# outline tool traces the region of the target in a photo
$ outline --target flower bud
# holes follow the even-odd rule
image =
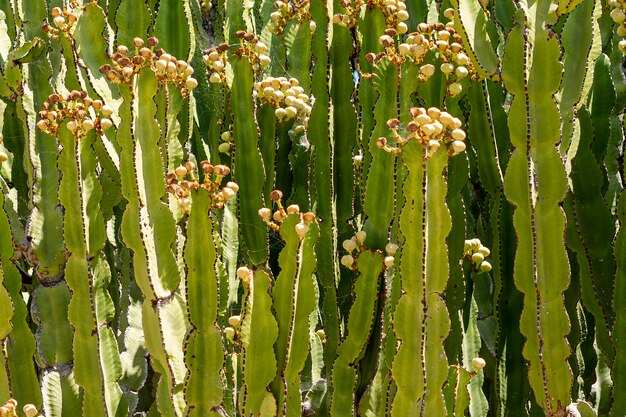
[[[492,265],[487,261],[483,261],[480,265],[480,272],[484,273],[487,272],[491,271],[492,267]]]
[[[450,63],[443,63],[442,65],[441,63],[440,69],[443,73],[447,75],[451,74],[454,70],[454,65]]]
[[[230,149],[231,145],[229,142],[222,142],[224,143],[220,143],[218,147],[218,151],[221,153],[228,153]]]
[[[385,250],[387,254],[392,256],[395,255],[398,249],[399,248],[397,244],[393,243],[389,243],[385,246]]]
[[[228,320],[228,323],[234,328],[240,327],[239,326],[241,322],[241,316],[237,315],[233,315],[235,316],[231,316]]]
[[[258,214],[261,219],[265,221],[269,221],[272,214],[270,209],[266,207],[264,207],[258,210]]]
[[[472,366],[477,370],[479,370],[485,367],[486,366],[486,362],[484,359],[479,357],[476,357],[472,359]]]
[[[26,416],[27,417],[33,417],[37,416],[38,412],[38,411],[34,405],[32,404],[26,404],[23,408],[24,413]]]
[[[458,79],[462,79],[466,77],[469,73],[466,67],[462,66],[460,66],[456,68],[455,73]]]
[[[236,183],[232,181],[229,181],[226,185],[226,187],[230,189],[236,193],[239,191],[239,185]]]
[[[479,247],[478,252],[482,254],[484,257],[488,257],[490,254],[490,249],[484,246],[480,246],[480,249]]]
[[[198,85],[198,83],[196,79],[191,77],[185,81],[185,84],[186,88],[190,89],[195,89]]]
[[[388,268],[393,267],[394,265],[395,258],[392,256],[386,256],[384,259],[384,265]]]
[[[216,72],[214,72],[210,75],[209,80],[212,83],[221,83],[222,81],[220,74]]]
[[[426,114],[422,113],[423,114],[418,114],[415,118],[415,122],[421,125],[425,125],[431,123],[432,120],[430,116]]]
[[[110,116],[113,112],[113,109],[108,105],[103,105],[100,111],[101,114],[106,117]]]
[[[365,231],[363,230],[359,231],[355,234],[356,239],[357,239],[362,245],[365,240],[367,235]]]
[[[228,340],[232,341],[234,339],[235,333],[235,329],[231,327],[227,327],[225,328],[224,329],[224,333]]]
[[[252,274],[252,272],[248,267],[244,266],[237,268],[236,275],[241,279],[248,277]]]
[[[271,62],[271,60],[269,56],[263,54],[259,56],[259,60],[261,67],[264,67],[270,64]]]
[[[76,131],[77,127],[77,125],[76,121],[72,120],[71,120],[67,122],[67,128],[71,131],[73,132]]]
[[[469,60],[469,58],[463,53],[459,53],[456,57],[456,63],[461,66],[464,66],[468,64]]]
[[[301,210],[300,209],[298,205],[293,204],[293,205],[288,206],[286,210],[288,214],[292,214],[297,213]]]
[[[456,154],[461,153],[466,149],[466,146],[464,142],[460,141],[453,141],[451,147],[452,145],[452,148]]]
[[[451,96],[455,96],[461,93],[462,89],[462,88],[461,84],[455,82],[449,85],[448,90],[451,95]]]
[[[287,114],[286,110],[283,108],[277,108],[275,111],[275,115],[279,120],[285,118]]]
[[[8,156],[5,152],[0,150],[0,163],[2,163],[8,160]]]
[[[304,223],[298,223],[295,227],[295,228],[297,235],[301,238],[305,235],[308,230],[308,225]]]
[[[480,253],[477,252],[472,255],[472,263],[474,263],[476,265],[480,265],[484,260],[484,256]]]
[[[62,27],[65,23],[65,18],[62,16],[58,16],[53,19],[54,24],[58,27]]]
[[[324,341],[326,337],[325,332],[323,329],[320,329],[316,331],[316,335],[323,341]]]
[[[407,32],[408,30],[408,26],[403,22],[399,22],[396,27],[396,32],[397,30],[398,34],[403,34]]]
[[[222,190],[222,195],[224,200],[227,201],[236,195],[236,192],[230,188],[226,187],[225,186]]]
[[[177,177],[184,177],[187,173],[187,169],[185,166],[181,165],[179,165],[175,170],[175,175],[176,173]]]
[[[451,132],[451,135],[454,140],[458,140],[461,141],[465,139],[466,137],[466,136],[465,132],[461,129],[457,129],[459,128],[455,129]]]
[[[614,8],[610,13],[610,15],[614,22],[619,23],[623,23],[626,19],[626,13],[622,10],[618,8]]]
[[[420,67],[420,73],[426,77],[431,77],[433,74],[434,76],[435,68],[432,64],[427,64]]]
[[[341,259],[341,264],[349,268],[351,268],[354,262],[354,258],[350,255],[344,255]]]
[[[94,124],[92,120],[90,119],[86,119],[82,122],[82,126],[85,131],[88,131],[93,129],[94,128]]]
[[[347,239],[345,240],[344,240],[342,245],[345,250],[350,253],[351,252],[355,249],[356,249],[357,245],[355,241],[351,239]]]

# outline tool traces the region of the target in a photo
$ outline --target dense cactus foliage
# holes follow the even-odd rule
[[[626,198],[624,194],[626,3],[622,0],[524,1],[443,0],[259,0],[123,0],[77,1],[0,0],[0,361],[0,416],[336,416],[550,416],[626,416]]]

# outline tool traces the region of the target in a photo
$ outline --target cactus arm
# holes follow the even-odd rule
[[[164,415],[181,415],[184,407],[181,390],[172,391],[183,381],[185,371],[182,356],[182,340],[186,329],[185,314],[181,312],[180,296],[171,292],[178,287],[179,279],[178,269],[171,248],[175,230],[172,215],[161,202],[164,186],[162,162],[156,142],[159,136],[155,120],[156,108],[153,98],[156,92],[156,78],[145,68],[137,81],[136,93],[122,85],[120,91],[124,101],[120,108],[121,123],[117,130],[117,140],[121,147],[120,168],[123,194],[128,202],[122,221],[122,240],[133,252],[134,277],[144,296],[142,311],[146,346],[150,352],[155,370],[164,375],[159,385],[158,398],[160,412]],[[167,396],[168,385],[171,392]]]
[[[598,161],[602,161],[605,156],[610,135],[610,117],[613,109],[616,103],[616,93],[610,73],[610,62],[609,57],[605,54],[601,54],[595,64],[594,79],[590,109],[594,127],[596,133],[595,139],[591,145],[592,152]]]
[[[66,281],[72,293],[68,313],[69,320],[74,329],[73,349],[74,353],[74,367],[76,382],[84,389],[83,410],[97,416],[125,415],[126,411],[121,403],[122,393],[116,381],[121,375],[121,364],[115,339],[108,325],[114,314],[112,303],[106,287],[110,278],[110,271],[100,252],[104,245],[105,238],[103,218],[98,208],[102,192],[95,173],[95,158],[92,151],[93,133],[80,141],[64,127],[59,131],[59,140],[63,147],[58,164],[62,175],[58,198],[65,209],[64,239],[70,256],[65,267]]]
[[[264,104],[259,108],[257,116],[259,124],[260,136],[259,148],[262,156],[265,176],[265,183],[263,195],[266,201],[269,201],[269,195],[275,187],[275,170],[276,150],[277,142],[276,138],[277,132],[277,124],[274,107],[268,104]]]
[[[417,402],[423,396],[425,389],[425,369],[423,351],[424,313],[420,301],[425,291],[424,285],[425,261],[425,243],[423,239],[426,228],[421,212],[425,211],[424,188],[426,183],[421,148],[408,145],[403,150],[403,163],[406,170],[403,189],[405,203],[401,210],[399,227],[404,239],[398,264],[398,276],[401,280],[403,293],[397,304],[394,317],[394,330],[401,343],[395,354],[392,369],[392,375],[397,387],[397,392],[393,400],[391,416],[418,416]],[[414,235],[407,232],[415,230]],[[419,276],[415,271],[420,271]]]
[[[275,392],[280,413],[290,415],[296,411],[301,413],[300,386],[300,375],[309,350],[309,316],[315,307],[315,289],[313,283],[312,273],[316,263],[313,249],[319,234],[316,223],[309,225],[310,229],[305,236],[304,240],[300,241],[295,229],[296,224],[300,223],[300,215],[291,213],[281,224],[281,235],[286,243],[278,259],[281,270],[273,289],[272,296],[279,330],[275,348],[278,373],[272,385]]]
[[[479,174],[482,186],[492,195],[502,188],[503,175],[500,169],[498,154],[495,144],[496,143],[488,115],[488,107],[485,81],[480,83],[474,83],[468,93],[468,97],[471,107],[470,115],[468,125],[468,137],[476,151],[476,157]]]
[[[381,46],[378,41],[378,37],[383,33],[386,28],[384,17],[379,8],[366,8],[362,18],[358,21],[357,28],[359,54],[357,63],[359,71],[358,90],[358,94],[360,141],[359,151],[363,153],[363,161],[360,176],[360,182],[367,178],[367,171],[371,163],[372,158],[372,154],[369,150],[369,144],[376,121],[374,117],[374,110],[376,102],[379,96],[378,90],[374,86],[374,78],[365,76],[363,74],[374,74],[375,70],[373,63],[366,62],[365,56],[369,53],[377,53],[381,51]],[[362,188],[363,184],[358,184],[359,188]],[[374,137],[374,142],[377,138],[378,137]]]
[[[354,285],[354,302],[350,311],[347,324],[347,335],[337,349],[337,356],[332,373],[333,383],[333,392],[331,402],[331,416],[343,416],[356,415],[355,392],[357,381],[357,369],[356,364],[363,354],[371,334],[376,316],[376,308],[378,297],[379,282],[383,268],[382,254],[378,252],[361,251],[356,264],[360,273]]]
[[[570,353],[565,337],[569,330],[569,324],[562,299],[562,293],[569,284],[569,268],[562,237],[564,230],[564,216],[558,204],[566,191],[565,171],[554,146],[559,138],[559,115],[552,97],[559,85],[561,74],[558,58],[560,51],[557,39],[548,37],[543,25],[547,14],[547,4],[539,3],[532,12],[537,21],[519,23],[508,37],[504,58],[503,77],[506,87],[514,96],[509,115],[509,124],[512,144],[515,148],[509,162],[505,176],[505,192],[508,200],[515,205],[514,223],[518,238],[514,275],[515,283],[525,297],[520,323],[521,331],[527,339],[524,348],[524,356],[530,362],[529,379],[538,404],[547,414],[553,413],[570,400],[571,373],[566,361]],[[524,24],[532,25],[528,32],[524,34]]]
[[[447,379],[447,363],[443,347],[443,343],[449,331],[450,323],[446,307],[441,294],[445,293],[449,271],[448,259],[446,252],[446,239],[451,229],[451,221],[449,211],[445,203],[447,187],[443,174],[448,158],[444,152],[437,152],[427,165],[426,192],[426,250],[426,279],[422,302],[426,303],[428,310],[425,321],[426,329],[425,342],[429,348],[425,351],[427,367],[426,372],[426,391],[424,402],[423,412],[429,415],[445,415],[445,408],[441,391],[443,385]]]
[[[596,324],[596,335],[598,347],[606,356],[610,365],[614,356],[614,346],[610,339],[610,323],[614,323],[615,315],[612,304],[614,287],[612,278],[615,273],[615,261],[612,255],[612,244],[605,237],[615,235],[614,219],[602,196],[603,176],[599,164],[593,154],[591,148],[594,137],[594,128],[589,113],[585,108],[580,108],[577,113],[581,128],[576,156],[571,160],[572,170],[570,175],[573,206],[571,216],[567,216],[578,237],[578,245],[572,249],[577,252],[584,307],[595,316]]]
[[[354,185],[352,152],[357,143],[357,116],[351,98],[355,88],[350,60],[353,49],[353,39],[348,29],[334,24],[331,33],[329,54],[330,62],[330,109],[334,125],[332,130],[334,147],[333,159],[335,202],[336,206],[338,235],[340,239],[348,238],[350,233],[348,223],[353,216],[353,189]],[[338,8],[338,1],[335,1],[335,8]]]
[[[190,55],[191,50],[190,46],[195,42],[195,38],[192,27],[189,23],[192,21],[190,14],[189,4],[188,0],[173,2],[160,2],[154,24],[154,34],[159,40],[159,46],[178,58],[187,61]]]
[[[136,2],[132,0],[121,0],[115,12],[115,26],[117,27],[115,40],[117,45],[121,44],[130,47],[133,43],[135,37],[145,38],[148,30],[152,23],[152,18],[150,10],[145,2]]]
[[[253,105],[251,98],[253,83],[252,71],[250,65],[246,59],[231,55],[231,65],[233,69],[234,79],[231,91],[232,96],[231,103],[234,121],[234,130],[233,134],[236,146],[234,175],[237,175],[237,169],[241,169],[245,174],[238,177],[240,182],[239,212],[241,224],[246,225],[240,229],[243,239],[243,244],[246,249],[251,261],[255,264],[263,263],[267,258],[267,245],[266,228],[258,214],[258,209],[263,206],[263,187],[265,182],[263,172],[263,163],[258,148],[259,137],[255,120]]]
[[[478,74],[482,77],[491,77],[496,73],[499,67],[500,63],[493,46],[494,42],[490,39],[488,31],[488,26],[492,25],[480,3],[479,0],[452,0],[451,2],[455,10],[455,19],[454,17],[455,28],[462,36],[466,51],[474,64]]]
[[[617,217],[621,226],[616,237],[614,247],[614,253],[617,265],[615,279],[615,292],[613,302],[616,318],[613,328],[613,339],[616,349],[616,355],[612,375],[614,383],[613,394],[614,401],[610,416],[615,417],[626,413],[626,399],[623,395],[619,395],[623,390],[626,383],[626,348],[624,341],[626,335],[626,259],[623,255],[626,251],[626,213],[626,193],[622,191],[617,207]]]
[[[33,357],[36,347],[36,342],[27,322],[28,314],[27,307],[21,294],[22,286],[22,279],[19,272],[11,260],[14,255],[13,244],[9,223],[4,206],[10,203],[5,200],[6,186],[4,181],[0,179],[0,277],[1,281],[0,292],[2,306],[2,340],[0,344],[3,372],[0,383],[3,387],[3,394],[8,398],[13,398],[22,403],[29,401],[38,407],[42,405],[41,391],[33,363]]]
[[[596,61],[601,52],[601,44],[599,28],[596,20],[600,11],[600,4],[594,1],[586,0],[568,16],[563,29],[562,40],[564,52],[563,62],[564,68],[563,78],[560,91],[560,99],[561,125],[563,141],[559,148],[563,154],[569,146],[573,132],[574,110],[581,100],[586,98],[592,84],[595,66],[591,64]],[[590,64],[582,65],[576,64],[585,61]]]
[[[313,147],[312,166],[313,181],[311,195],[317,205],[315,209],[319,220],[320,236],[316,251],[318,262],[316,273],[319,284],[320,295],[319,310],[323,319],[320,324],[325,331],[326,341],[323,352],[324,360],[324,375],[330,375],[339,340],[339,315],[337,305],[337,294],[335,278],[338,274],[338,260],[336,256],[336,213],[334,179],[334,143],[331,139],[333,135],[334,115],[330,106],[330,93],[327,81],[329,57],[327,34],[329,27],[327,1],[311,2],[311,14],[318,27],[312,38],[312,51],[315,62],[312,72],[311,94],[316,98],[310,117],[307,135]],[[325,396],[320,407],[320,413],[327,412],[328,396]]]
[[[27,117],[23,119],[28,139],[28,157],[34,170],[32,194],[33,206],[30,222],[30,229],[28,233],[33,237],[33,243],[39,260],[42,264],[39,269],[39,275],[44,276],[54,277],[59,274],[63,263],[63,248],[62,235],[56,231],[62,229],[62,216],[58,206],[58,201],[56,197],[59,177],[56,168],[56,158],[57,150],[54,141],[47,140],[44,134],[34,127],[36,122],[37,113],[51,91],[49,79],[52,73],[50,62],[44,58],[35,63],[25,64],[22,68],[24,83],[24,94],[18,98],[18,106],[22,107]],[[22,5],[20,1],[18,5],[20,12],[19,20],[29,23],[24,25],[24,38],[31,39],[35,36],[45,36],[40,27],[40,23],[47,15],[45,2],[31,2],[27,5]]]
[[[163,163],[158,149],[159,126],[155,119],[156,105],[153,99],[157,91],[157,80],[151,69],[145,67],[138,75],[134,89],[133,113],[134,163],[133,172],[135,177],[139,200],[139,221],[142,232],[142,245],[146,249],[148,267],[151,272],[150,283],[155,293],[144,293],[145,300],[143,309],[146,332],[146,341],[153,358],[159,362],[164,378],[159,383],[158,403],[161,411],[163,407],[173,407],[176,414],[181,414],[184,407],[182,391],[176,388],[178,384],[182,384],[185,373],[182,351],[183,338],[186,328],[186,316],[181,298],[177,293],[171,294],[179,287],[180,277],[176,261],[172,252],[176,231],[172,214],[162,202],[165,192]],[[151,306],[152,301],[157,301],[157,309]],[[168,300],[158,300],[166,296]]]
[[[376,146],[377,139],[390,131],[386,124],[388,120],[397,116],[397,96],[399,80],[397,66],[385,62],[378,65],[377,78],[373,83],[379,94],[374,110],[375,125],[367,145],[367,150],[371,155],[371,164],[365,175],[366,179],[364,211],[368,218],[365,229],[368,233],[367,241],[369,246],[376,249],[382,249],[387,241],[387,232],[390,222],[393,217],[394,205],[394,177],[390,169],[393,165],[394,157]]]
[[[105,64],[110,63],[110,59],[107,55],[108,42],[110,38],[108,27],[106,25],[106,18],[104,12],[98,5],[91,3],[86,5],[76,24],[76,28],[73,34],[75,45],[75,50],[81,62],[85,66],[84,70],[87,76],[85,78],[98,96],[107,104],[117,109],[121,103],[121,99],[116,88],[112,88],[105,75],[99,72],[99,68]],[[114,122],[118,123],[117,114],[115,111],[112,115]],[[104,143],[111,140],[107,138],[103,136],[101,139]],[[111,158],[117,159],[118,155],[111,155]],[[119,178],[119,173],[114,177]],[[101,153],[97,156],[101,159]]]
[[[42,377],[43,410],[44,416],[57,417],[70,417],[82,414],[82,405],[80,389],[74,380],[73,375],[67,367],[61,367],[57,370],[45,370]],[[78,399],[74,401],[68,401],[69,397]]]
[[[270,285],[270,277],[266,272],[257,271],[251,279],[245,304],[245,311],[241,329],[241,338],[244,349],[244,360],[243,369],[245,390],[244,415],[259,415],[264,398],[272,395],[267,391],[267,387],[276,375],[276,359],[274,353],[273,346],[278,336],[278,326],[271,311],[272,301],[269,293]]]
[[[158,271],[158,275],[165,291],[170,292],[177,289],[180,281],[177,266],[171,248],[176,236],[176,232],[173,217],[161,201],[165,193],[163,164],[157,143],[159,136],[159,126],[155,119],[156,107],[153,99],[157,90],[157,81],[153,72],[145,67],[138,76],[137,82],[134,93],[134,107],[133,111],[134,125],[133,134],[135,141],[135,172],[140,200],[142,205],[139,211],[142,231],[147,241],[145,247],[149,248],[148,257],[153,264],[154,272]]]
[[[220,334],[216,326],[218,307],[218,278],[216,274],[216,250],[213,238],[213,216],[207,214],[210,208],[210,196],[203,190],[192,192],[193,205],[187,225],[187,240],[185,246],[185,258],[187,270],[186,293],[191,329],[184,344],[185,360],[188,371],[185,382],[185,396],[189,409],[187,416],[218,416],[213,410],[222,403],[223,389],[220,374],[223,363],[223,349]]]
[[[463,364],[465,368],[476,372],[467,383],[467,390],[469,394],[469,412],[471,417],[482,417],[486,416],[489,408],[488,402],[482,389],[485,378],[484,368],[481,370],[473,369],[472,363],[472,359],[480,356],[480,352],[482,343],[477,320],[479,313],[479,308],[476,300],[477,284],[474,279],[489,279],[486,277],[478,277],[472,273],[472,284],[473,288],[468,292],[470,299],[466,301],[463,311],[467,316],[467,320],[464,320],[464,336],[462,348],[463,352]]]

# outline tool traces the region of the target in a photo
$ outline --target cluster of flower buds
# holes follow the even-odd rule
[[[486,247],[482,245],[479,239],[476,238],[464,241],[464,257],[472,261],[472,268],[474,272],[478,273],[482,273],[489,272],[492,268],[491,264],[484,259],[490,255],[490,250]]]
[[[240,40],[240,46],[234,53],[246,58],[250,63],[254,69],[255,73],[260,73],[265,67],[271,63],[271,59],[266,53],[268,48],[254,33],[246,32],[242,30],[236,31],[236,35]]]
[[[290,1],[276,0],[273,4],[275,11],[270,14],[271,23],[269,25],[269,30],[276,35],[280,35],[283,33],[288,21],[294,19],[301,23],[304,22],[309,21],[309,25],[311,34],[315,32],[316,28],[316,23],[311,20],[310,7],[310,0],[296,0]]]
[[[388,28],[396,30],[398,34],[403,34],[408,31],[408,27],[405,22],[409,19],[409,15],[406,9],[407,8],[405,2],[401,0],[375,0],[372,5],[372,6],[380,8],[385,16],[387,29]]]
[[[339,4],[347,11],[342,14],[338,13],[334,15],[332,20],[334,24],[346,27],[351,28],[355,26],[358,20],[361,8],[364,4],[363,0],[354,0],[354,5],[351,0],[340,0]]]
[[[227,52],[229,48],[228,44],[222,43],[216,47],[209,49],[204,52],[203,59],[204,62],[210,72],[209,82],[213,83],[223,83],[226,79]],[[264,44],[261,43],[261,49],[267,49]]]
[[[284,194],[279,190],[273,190],[270,194],[270,199],[277,205],[277,209],[273,214],[271,209],[266,207],[259,209],[258,213],[260,218],[273,230],[277,232],[280,231],[280,224],[290,215],[295,214],[300,217],[300,222],[295,226],[295,230],[300,240],[302,240],[309,229],[309,225],[316,220],[315,214],[311,212],[302,213],[299,206],[296,204],[289,205],[285,210],[281,200]]]
[[[367,61],[375,64],[384,59],[396,64],[400,64],[409,60],[420,66],[420,81],[425,82],[436,73],[436,66],[430,63],[423,64],[424,59],[429,51],[436,51],[440,61],[439,69],[445,76],[448,86],[447,91],[450,96],[456,96],[463,90],[460,81],[470,75],[475,76],[475,72],[471,63],[463,48],[461,37],[456,33],[452,22],[445,24],[439,22],[432,24],[420,23],[417,27],[417,31],[408,34],[404,42],[396,47],[394,37],[399,33],[394,29],[387,29],[379,39],[379,43],[386,49],[378,54],[368,53],[365,57]],[[454,13],[452,9],[447,9],[445,13],[451,17]]]
[[[106,64],[100,67],[100,71],[111,81],[116,83],[127,84],[131,83],[134,75],[138,73],[143,67],[150,67],[155,73],[160,83],[171,83],[181,90],[182,96],[187,97],[191,91],[197,87],[198,83],[196,79],[192,77],[194,70],[186,61],[177,58],[167,53],[163,49],[155,50],[159,40],[155,37],[149,37],[146,42],[140,38],[133,38],[134,49],[132,53],[126,45],[118,45],[115,53],[111,56],[112,65]]]
[[[18,403],[15,399],[10,399],[3,405],[5,406],[0,407],[0,417],[17,417],[18,415],[16,411]],[[27,404],[23,407],[23,411],[26,417],[34,417],[39,415],[36,407],[32,404]]]
[[[177,198],[178,206],[183,213],[187,213],[190,210],[192,202],[191,198],[191,190],[196,190],[204,189],[210,194],[212,202],[213,208],[223,208],[224,203],[236,195],[240,187],[233,181],[227,182],[226,187],[220,188],[223,178],[230,174],[230,170],[227,166],[221,165],[213,165],[206,161],[199,162],[200,170],[203,176],[203,180],[199,181],[195,174],[196,165],[190,161],[177,167],[174,172],[167,175],[166,180],[166,190]]]
[[[8,156],[1,148],[0,151],[0,164],[8,160]],[[3,142],[3,138],[4,140],[2,133],[0,133],[0,146]]]
[[[262,103],[269,103],[276,109],[275,114],[279,122],[291,119],[296,119],[301,125],[305,126],[312,109],[310,97],[305,93],[298,80],[294,78],[288,79],[284,77],[269,77],[259,82],[255,83],[253,95],[261,100]]]
[[[229,154],[231,149],[234,147],[234,143],[232,141],[232,134],[230,131],[226,131],[221,134],[221,136],[222,142],[218,145],[218,150],[220,153]]]
[[[51,15],[53,19],[53,26],[47,23],[42,24],[42,30],[47,34],[50,39],[57,40],[59,39],[59,35],[62,34],[66,37],[71,37],[71,30],[77,20],[77,16],[73,11],[58,7],[54,7],[51,11]]]
[[[239,330],[241,323],[241,316],[237,315],[229,317],[228,322],[230,326],[224,328],[224,333],[227,339],[233,344],[239,336]],[[247,268],[243,267],[239,269],[246,268],[241,272],[245,272],[245,278],[252,272]],[[239,275],[239,270],[237,272]]]
[[[430,158],[441,148],[442,144],[446,147],[448,156],[453,156],[463,152],[466,148],[465,142],[466,134],[461,128],[462,124],[461,120],[435,107],[427,109],[414,107],[409,110],[411,116],[413,120],[408,123],[406,127],[408,134],[404,138],[398,131],[400,128],[400,123],[398,119],[392,119],[388,120],[387,125],[392,132],[393,137],[395,141],[395,146],[391,146],[385,137],[379,137],[375,144],[380,148],[392,154],[398,154],[402,153],[402,147],[415,138],[422,145],[426,147],[426,159]]]
[[[347,254],[343,256],[340,261],[342,265],[351,270],[357,270],[356,261],[360,252],[366,250],[364,243],[367,236],[366,231],[362,230],[356,233],[352,238],[343,241],[342,245]],[[398,249],[398,245],[394,243],[388,243],[385,247],[386,255],[383,260],[385,268],[390,268],[394,266],[395,260],[395,255]]]
[[[610,0],[609,3],[612,8],[610,15],[613,21],[619,25],[616,30],[616,34],[621,37],[626,37],[626,0]],[[619,40],[618,46],[622,54],[626,55],[626,39]]]
[[[93,129],[99,135],[103,135],[105,131],[112,127],[113,123],[108,117],[113,113],[113,109],[99,100],[91,100],[87,95],[87,91],[75,91],[67,93],[49,95],[48,100],[43,103],[43,108],[39,113],[40,119],[36,124],[39,129],[52,136],[56,136],[61,122],[67,118],[71,119],[65,124],[69,130],[79,139]]]
[[[408,27],[405,22],[410,18],[407,9],[405,1],[399,0],[368,0],[366,3],[361,0],[355,0],[353,5],[352,0],[341,0],[339,5],[346,9],[346,13],[342,14],[335,14],[333,17],[333,23],[347,27],[355,27],[360,14],[361,8],[367,4],[367,8],[376,8],[380,9],[385,17],[386,26],[388,30],[392,30],[398,34],[403,34],[408,31]]]

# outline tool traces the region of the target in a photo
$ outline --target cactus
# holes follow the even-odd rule
[[[626,411],[623,392],[626,352],[624,348],[624,144],[626,5],[623,0],[525,1],[280,0],[56,2],[0,1],[0,404],[0,415],[311,416],[622,416]]]

